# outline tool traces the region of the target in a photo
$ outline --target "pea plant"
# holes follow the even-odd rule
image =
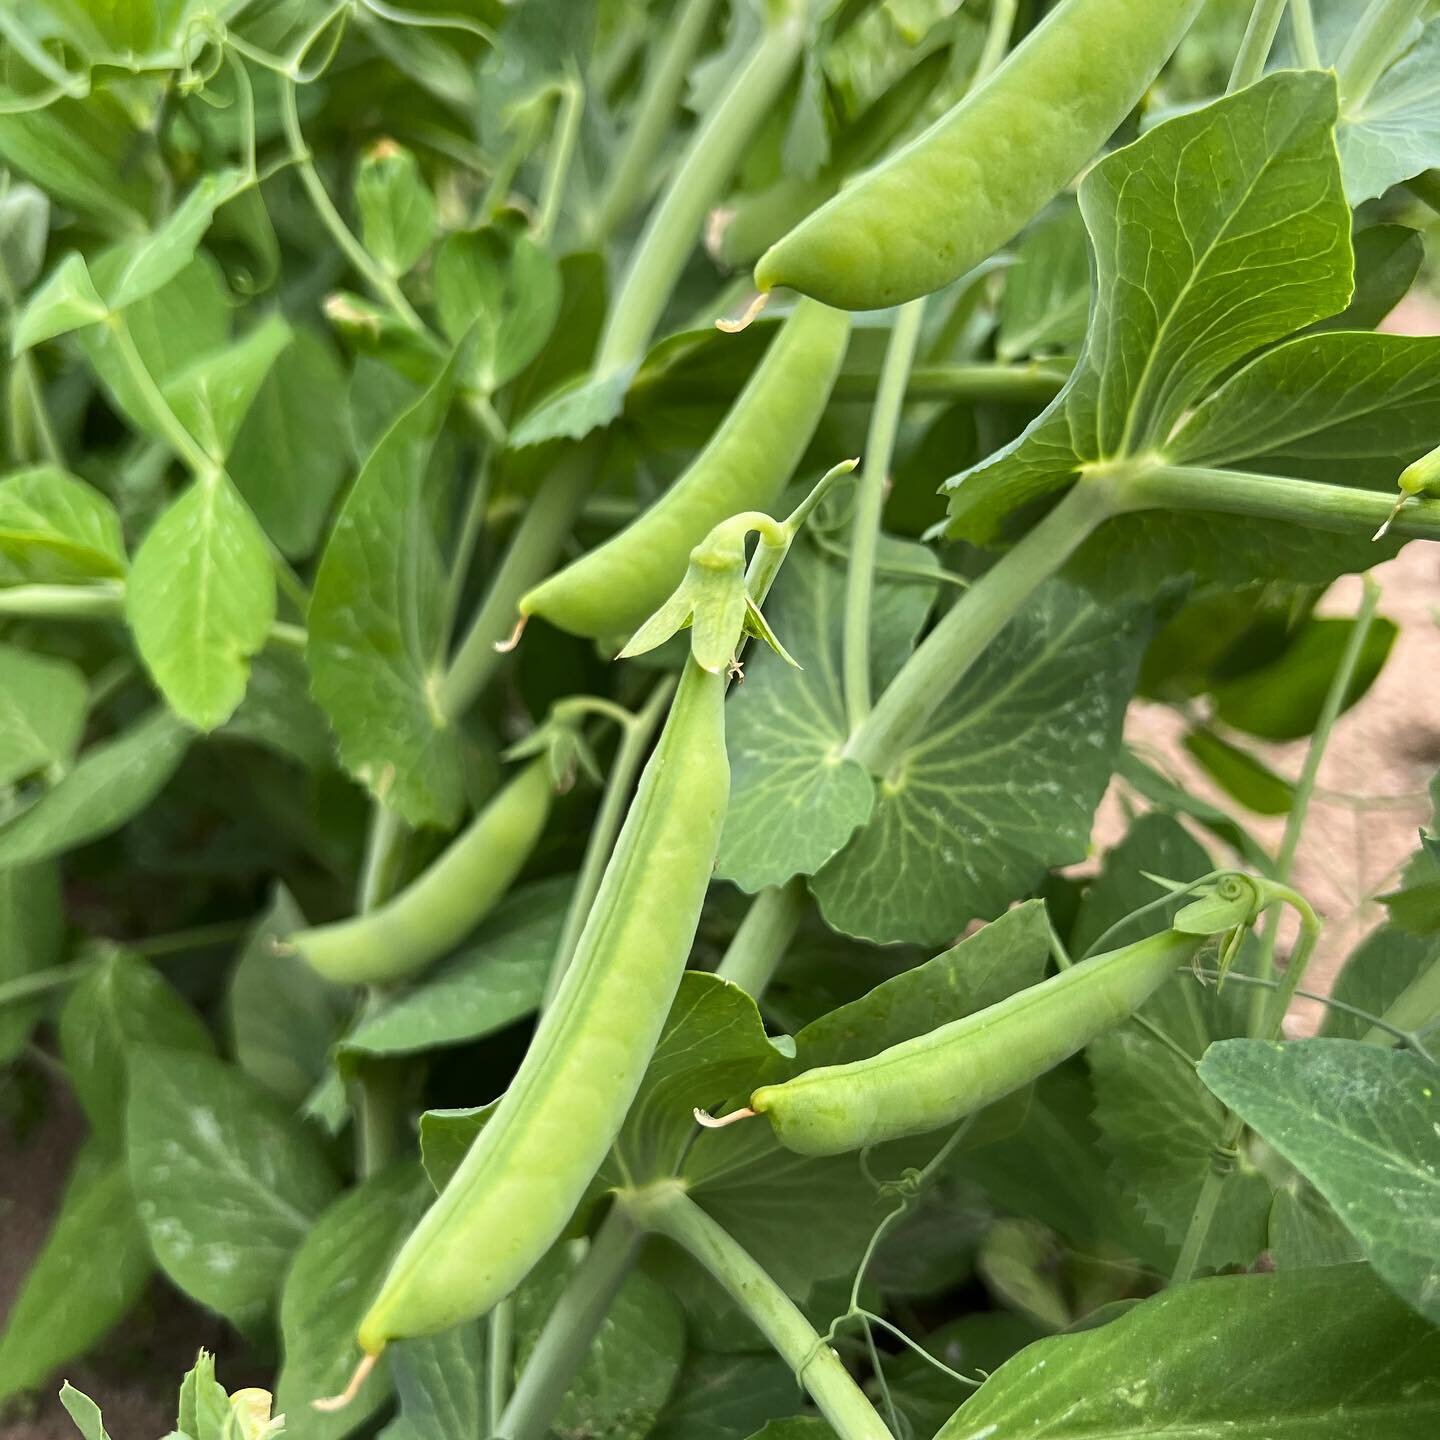
[[[1440,203],[1440,5],[1433,0],[263,0],[36,0],[0,9],[0,283],[6,408],[0,481],[0,1054],[7,1168],[24,1191],[36,1131],[80,1115],[84,1137],[0,1329],[0,1405],[23,1422],[106,1440],[105,1385],[133,1384],[135,1345],[172,1311],[211,1346],[184,1376],[170,1440],[545,1440],[970,1440],[1139,1436],[1407,1440],[1440,1433],[1440,850],[1431,824],[1335,980],[1305,978],[1325,923],[1292,874],[1330,734],[1383,669],[1396,634],[1370,569],[1440,535],[1440,339],[1376,328],[1412,289],[1434,284]],[[1204,795],[1125,737],[1134,697],[1175,710]],[[1335,580],[1359,573],[1358,609],[1316,611]],[[170,1356],[139,1378],[172,1414]],[[1267,741],[1305,741],[1298,775],[1272,763]],[[1296,1029],[1295,999],[1322,1001],[1318,1032]],[[1092,839],[1104,795],[1124,824]]]

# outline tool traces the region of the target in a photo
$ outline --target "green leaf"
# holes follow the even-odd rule
[[[573,879],[566,875],[527,886],[503,900],[470,945],[417,983],[368,1014],[343,1040],[343,1056],[414,1054],[470,1042],[498,1032],[538,1010],[563,924]]]
[[[83,1436],[83,1440],[111,1440],[105,1429],[99,1408],[91,1398],[69,1385],[68,1381],[61,1386],[60,1401]]]
[[[50,202],[42,191],[29,183],[9,181],[0,194],[0,274],[8,282],[10,295],[22,295],[29,289],[39,274],[44,263],[51,216]]]
[[[394,1342],[387,1355],[397,1395],[401,1423],[409,1427],[418,1440],[433,1436],[451,1440],[486,1440],[486,1356],[481,1324],[467,1323],[435,1335]]]
[[[339,1197],[309,1228],[285,1280],[280,1312],[284,1357],[277,1389],[277,1407],[287,1415],[286,1440],[337,1440],[364,1424],[385,1402],[391,1386],[384,1362],[345,1409],[328,1414],[313,1410],[311,1401],[342,1392],[360,1356],[354,1345],[354,1334],[394,1255],[433,1194],[414,1164],[400,1164],[384,1170]]]
[[[17,355],[47,340],[103,320],[108,313],[108,308],[96,288],[85,260],[78,252],[71,252],[56,267],[48,279],[30,299],[15,320],[11,341],[11,353]]]
[[[729,1355],[697,1350],[688,1357],[671,1399],[650,1431],[650,1440],[739,1440],[770,1420],[792,1414],[802,1402],[793,1373],[778,1356],[753,1354]]]
[[[1229,1440],[1270,1440],[1289,1432],[1312,1440],[1413,1440],[1440,1421],[1440,1335],[1395,1302],[1363,1266],[1344,1266],[1302,1272],[1207,1279],[1167,1291],[1097,1329],[1039,1341],[1002,1366],[941,1430],[936,1440],[976,1440],[1022,1433],[1051,1440],[1106,1436],[1225,1436]]]
[[[1183,741],[1185,748],[1224,791],[1247,808],[1261,815],[1289,814],[1294,799],[1294,785],[1276,773],[1251,753],[1228,741],[1207,727],[1199,727],[1186,733]]]
[[[747,659],[744,685],[736,688],[727,705],[727,742],[732,774],[731,798],[717,862],[717,874],[751,892],[783,882],[795,874],[813,874],[843,846],[872,812],[875,786],[864,767],[841,754],[847,732],[838,658],[842,641],[845,578],[843,568],[806,544],[794,546],[766,606],[766,614],[802,668],[797,670],[766,648],[757,646]],[[922,581],[898,583],[880,574],[875,589],[871,630],[876,687],[886,684],[912,648],[934,600],[934,588]],[[923,546],[887,540],[880,549],[881,560],[933,566],[933,556]]]
[[[1440,164],[1440,55],[1440,20],[1431,20],[1417,40],[1376,82],[1357,109],[1346,111],[1337,135],[1348,200],[1353,206],[1380,195],[1392,185]]]
[[[1330,992],[1332,998],[1376,1018],[1380,1018],[1419,976],[1440,960],[1440,938],[1408,934],[1387,924],[1372,931],[1348,956]],[[1359,1040],[1365,1038],[1373,1022],[1364,1015],[1327,1007],[1320,1032],[1330,1038]]]
[[[1072,352],[1084,338],[1090,303],[1089,255],[1085,225],[1077,206],[1066,198],[1044,213],[1024,234],[1017,249],[1015,263],[1005,271],[996,342],[996,357],[1006,362],[1056,352]]]
[[[131,1054],[127,1125],[130,1174],[138,1208],[157,1261],[173,1283],[192,1298],[243,1327],[258,1323],[278,1294],[289,1258],[304,1237],[315,1234],[315,1222],[336,1190],[334,1178],[311,1133],[268,1093],[243,1073],[209,1056],[147,1046]]]
[[[131,1311],[143,1291],[152,1269],[147,1241],[136,1215],[123,1162],[112,1162],[95,1174],[82,1159],[66,1190],[44,1242],[11,1305],[0,1343],[0,1401],[40,1383],[58,1367],[85,1354]]]
[[[336,494],[350,462],[344,419],[345,377],[332,348],[319,331],[304,327],[296,329],[293,344],[281,351],[263,381],[241,426],[227,465],[239,491],[277,547],[291,559],[305,558],[314,551]]]
[[[0,481],[0,586],[30,583],[74,583],[124,576],[126,561],[119,519],[112,504],[98,490],[52,466],[43,466],[11,474]]]
[[[362,158],[357,171],[354,188],[365,248],[391,277],[399,277],[409,272],[429,248],[436,231],[435,201],[411,151],[389,139],[376,142]]]
[[[45,770],[61,771],[69,763],[81,738],[88,696],[84,674],[71,664],[0,644],[0,789]]]
[[[277,882],[271,902],[250,931],[230,978],[227,1007],[235,1059],[241,1069],[285,1102],[297,1107],[326,1074],[330,1050],[353,1006],[349,992],[326,981],[295,956],[278,952],[275,942],[305,926],[305,919],[286,888]]]
[[[176,770],[190,742],[191,733],[169,714],[157,710],[114,738],[89,748],[58,784],[34,804],[0,828],[0,869],[33,863],[65,853],[120,828],[153,801]]]
[[[1235,1039],[1210,1047],[1200,1065],[1200,1077],[1221,1100],[1306,1175],[1333,1206],[1383,1280],[1431,1322],[1440,1322],[1440,1067],[1413,1053],[1342,1040],[1314,1039],[1286,1045]]]
[[[1328,1203],[1298,1175],[1294,1182],[1277,1190],[1269,1217],[1267,1250],[1277,1270],[1305,1269],[1356,1262],[1364,1258],[1360,1248]]]
[[[437,703],[445,637],[445,578],[425,487],[425,471],[463,363],[457,351],[430,388],[391,425],[366,461],[338,517],[317,573],[309,615],[309,659],[315,698],[331,718],[345,768],[409,825],[451,827],[458,821],[463,793],[459,747],[456,733]]]
[[[213,1042],[202,1020],[163,977],[145,960],[113,949],[98,960],[92,970],[70,991],[59,1017],[59,1042],[70,1083],[95,1133],[111,1150],[118,1150],[122,1140],[131,1062],[137,1053],[156,1047],[205,1055],[213,1051]]]
[[[0,986],[61,963],[65,930],[58,870],[53,864],[44,864],[0,870]],[[13,1001],[0,1008],[0,1066],[5,1066],[21,1053],[46,1009],[45,997],[39,995],[28,1001]]]
[[[1280,741],[1300,738],[1312,733],[1356,623],[1343,618],[1313,617],[1306,621],[1284,653],[1268,664],[1213,688],[1216,716],[1230,726],[1267,740]],[[1363,697],[1385,664],[1399,630],[1393,621],[1377,616],[1369,627],[1350,686],[1345,693],[1342,712]]]
[[[1403,225],[1373,224],[1356,231],[1353,237],[1355,253],[1355,292],[1349,304],[1337,315],[1315,323],[1310,330],[1369,330],[1377,328],[1409,291],[1424,260],[1425,249],[1423,235]]]
[[[1432,934],[1440,930],[1440,854],[1437,854],[1433,836],[1440,827],[1440,773],[1436,774],[1429,787],[1432,807],[1431,837],[1421,831],[1421,847],[1406,864],[1399,888],[1379,898],[1388,909],[1392,925],[1415,934]]]
[[[601,375],[588,376],[569,382],[546,397],[525,415],[511,431],[509,443],[512,449],[521,449],[554,439],[581,439],[593,431],[608,426],[620,415],[636,367],[630,366]]]
[[[202,1349],[194,1366],[186,1374],[181,1382],[177,1423],[178,1428],[198,1440],[222,1440],[221,1432],[230,1409],[229,1398],[216,1378],[214,1356]]]
[[[249,671],[248,660],[263,647],[276,614],[274,570],[262,530],[226,475],[217,471],[197,478],[152,527],[136,555],[126,592],[127,616],[143,660],[174,712],[203,731],[213,730],[230,718],[244,697]]]
[[[1047,583],[987,649],[877,791],[873,814],[839,855],[815,875],[811,886],[827,923],[845,933],[879,941],[936,941],[960,932],[972,918],[994,915],[1037,884],[1047,869],[1084,858],[1096,807],[1109,782],[1120,746],[1123,719],[1151,628],[1148,608],[1101,606],[1060,581]]]
[[[244,738],[294,760],[311,771],[325,771],[333,765],[333,740],[328,720],[309,695],[309,673],[302,655],[272,646],[253,657],[245,698],[219,734]]]

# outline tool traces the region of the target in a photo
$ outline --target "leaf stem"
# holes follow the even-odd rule
[[[886,489],[909,376],[923,324],[925,302],[923,297],[901,306],[895,314],[869,425],[856,501],[846,584],[842,639],[842,688],[848,726],[853,733],[872,710],[870,637],[875,568]]]
[[[1316,37],[1311,0],[1289,0],[1289,14],[1296,53],[1302,67],[1309,69],[1322,69]]]
[[[515,1358],[514,1335],[514,1297],[505,1297],[488,1315],[486,1325],[486,1381],[487,1435],[500,1436],[506,1434],[504,1416],[513,1381]]]
[[[65,988],[82,978],[93,967],[94,961],[82,960],[39,970],[0,983],[0,1009],[29,1000],[57,989]]]
[[[718,977],[738,986],[758,1002],[769,985],[808,908],[809,898],[804,877],[796,875],[782,885],[765,888],[756,896],[730,943],[716,971]]]
[[[636,364],[643,356],[688,257],[696,244],[706,213],[733,172],[757,128],[769,114],[800,53],[805,31],[803,5],[796,0],[780,0],[777,14],[766,24],[747,62],[737,70],[691,138],[662,197],[650,213],[611,308],[595,364],[595,374],[610,374]]]
[[[208,455],[179,418],[161,391],[139,351],[122,312],[109,315],[104,323],[114,338],[117,353],[128,377],[142,396],[155,424],[191,472],[199,479],[217,479],[221,469]]]
[[[41,619],[121,619],[124,614],[125,594],[123,582],[113,581],[87,585],[39,584],[0,588],[0,616],[18,616]]]
[[[1440,957],[1435,957],[1389,1006],[1379,1020],[1362,1038],[1367,1043],[1393,1046],[1402,1035],[1409,1038],[1427,1027],[1440,1013]]]
[[[1428,0],[1371,0],[1370,4],[1355,26],[1335,65],[1339,84],[1341,114],[1352,117],[1362,108],[1372,89],[1405,39],[1411,25],[1424,11]]]
[[[893,1435],[830,1346],[823,1343],[805,1316],[763,1268],[675,1182],[667,1182],[644,1191],[623,1193],[617,1200],[641,1226],[673,1241],[687,1251],[726,1291],[796,1374],[840,1440],[894,1440]]]
[[[535,238],[542,244],[548,243],[553,234],[559,214],[566,180],[578,138],[585,101],[585,89],[578,75],[568,75],[559,86],[558,115],[542,183],[539,219],[535,227]]]
[[[1254,0],[1246,30],[1236,57],[1226,92],[1233,93],[1249,86],[1261,78],[1281,20],[1286,10],[1286,0]]]
[[[992,0],[983,48],[968,87],[972,91],[980,86],[1004,60],[1010,47],[1018,8],[1018,0]]]

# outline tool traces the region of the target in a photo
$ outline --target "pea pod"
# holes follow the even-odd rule
[[[809,1070],[781,1084],[759,1087],[750,1098],[750,1109],[769,1117],[778,1141],[787,1148],[805,1155],[832,1155],[949,1125],[1034,1080],[1127,1017],[1204,944],[1206,937],[1167,931],[1084,962],[981,1011],[859,1061]]]
[[[703,669],[692,659],[687,664],[660,740],[650,758],[568,971],[514,1080],[454,1176],[400,1251],[358,1333],[362,1349],[374,1356],[392,1339],[435,1332],[487,1311],[514,1289],[560,1235],[618,1132],[661,1031],[687,961],[712,869],[728,798],[729,774],[724,742],[724,676]]]
[[[931,293],[960,277],[1012,238],[1096,153],[1142,96],[1185,33],[1204,0],[1062,0],[1000,67],[922,134],[861,176],[770,248],[755,267],[755,283],[763,293],[783,284],[844,310],[885,308]]]
[[[618,534],[529,592],[520,602],[521,614],[540,616],[570,633],[598,638],[630,634],[668,598],[685,573],[690,551],[723,519],[742,511],[767,509],[784,490],[809,443],[829,397],[848,339],[849,317],[807,300],[792,312],[712,439],[684,474],[648,510]]]
[[[320,974],[333,981],[354,984],[379,984],[397,981],[420,970],[456,946],[507,892],[541,835],[550,811],[553,791],[549,760],[543,757],[526,766],[486,806],[419,878],[382,906],[354,918],[297,932],[286,941]]]
[[[1405,496],[1423,495],[1428,496],[1440,496],[1440,445],[1406,467],[1399,478],[1399,488]]]

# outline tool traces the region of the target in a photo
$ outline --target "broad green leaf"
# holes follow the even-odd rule
[[[213,1052],[213,1043],[204,1023],[168,982],[145,960],[114,949],[101,956],[91,971],[69,992],[59,1018],[59,1041],[69,1080],[96,1136],[112,1151],[121,1147],[131,1062],[136,1054],[156,1047],[204,1055]]]
[[[1054,580],[1043,588],[991,644],[876,792],[875,810],[848,845],[813,878],[812,889],[828,923],[845,933],[880,941],[937,941],[960,932],[969,920],[994,914],[1034,887],[1047,869],[1084,858],[1095,809],[1109,782],[1120,746],[1123,719],[1151,627],[1148,608],[1104,606]]]
[[[61,963],[64,927],[58,869],[52,863],[0,870],[0,986]],[[17,1000],[0,1007],[0,1067],[8,1064],[23,1050],[46,1008],[45,997],[39,995],[30,1000]]]
[[[451,826],[458,820],[463,791],[458,739],[449,719],[440,711],[437,697],[446,635],[444,569],[426,494],[425,471],[464,361],[456,352],[427,392],[393,423],[368,457],[339,515],[320,564],[309,612],[309,659],[315,697],[332,720],[344,767],[409,825]]]
[[[1381,1277],[1431,1322],[1440,1322],[1440,1067],[1413,1053],[1342,1040],[1314,1039],[1286,1045],[1235,1039],[1210,1047],[1200,1065],[1200,1077],[1221,1100],[1306,1175],[1333,1206]]]
[[[802,668],[798,671],[765,647],[756,646],[746,660],[746,683],[735,690],[727,705],[727,742],[732,774],[731,797],[716,872],[751,893],[799,874],[812,874],[837,852],[869,816],[874,804],[874,784],[863,766],[842,756],[846,727],[839,661],[843,621],[845,580],[843,568],[805,544],[794,547],[766,606],[766,617]],[[934,601],[934,588],[922,581],[900,583],[882,574],[876,581],[871,630],[876,686],[887,684],[912,647]],[[925,547],[887,539],[879,553],[884,560],[928,567],[935,562]]]
[[[485,1415],[487,1373],[483,1332],[480,1323],[470,1322],[435,1335],[395,1342],[387,1354],[397,1396],[400,1419],[419,1440],[432,1436],[452,1440],[486,1440]]]
[[[1079,208],[1066,199],[1045,212],[1025,233],[1018,247],[1014,264],[1005,271],[996,342],[996,357],[1006,361],[1075,349],[1084,338],[1090,302],[1090,273],[1086,230]]]
[[[1378,196],[1393,185],[1440,164],[1440,20],[1431,20],[1414,44],[1383,74],[1356,108],[1347,109],[1337,135],[1348,200],[1354,205]]]
[[[1440,772],[1430,783],[1432,814],[1429,837],[1422,831],[1420,848],[1406,864],[1399,888],[1379,898],[1389,911],[1391,923],[1400,929],[1415,934],[1432,934],[1440,930],[1440,856],[1435,849],[1434,836],[1440,828]]]
[[[165,381],[164,396],[185,427],[216,465],[225,464],[237,434],[261,386],[278,356],[289,346],[294,335],[282,316],[272,314],[251,330],[243,339],[200,358]]]
[[[275,617],[275,574],[262,530],[226,475],[218,471],[196,478],[151,528],[134,559],[126,594],[128,619],[143,660],[174,712],[203,731],[223,725],[240,704],[247,684],[250,657],[262,648]]]
[[[1367,1036],[1374,1018],[1380,1018],[1415,980],[1440,961],[1440,937],[1412,935],[1386,924],[1372,931],[1347,958],[1330,991],[1331,998],[1362,1013],[1336,1007],[1327,1008],[1320,1032],[1330,1038],[1361,1040]]]
[[[499,1031],[538,1010],[554,958],[573,881],[568,875],[524,887],[502,901],[471,944],[437,969],[366,1016],[343,1040],[342,1054],[375,1056],[412,1054],[470,1042]]]
[[[62,1404],[81,1433],[83,1440],[111,1440],[105,1428],[99,1408],[92,1399],[73,1387],[66,1381],[62,1386],[59,1396]]]
[[[235,1058],[241,1069],[287,1103],[298,1106],[325,1075],[330,1051],[353,1004],[349,992],[326,981],[294,955],[278,953],[275,942],[303,927],[306,921],[288,891],[277,882],[271,903],[252,928],[230,977],[227,1008]]]
[[[278,548],[291,559],[302,559],[313,553],[350,459],[344,422],[345,377],[332,348],[320,332],[303,326],[295,331],[294,343],[280,353],[266,375],[238,432],[227,466],[241,494]]]
[[[1354,621],[1332,617],[1311,617],[1283,653],[1267,665],[1213,687],[1216,716],[1230,726],[1269,741],[1298,739],[1312,733],[1353,631]],[[1369,627],[1342,710],[1360,700],[1383,669],[1399,629],[1386,617],[1376,617]]]
[[[59,772],[69,763],[81,738],[88,696],[84,675],[71,664],[0,644],[0,789],[43,771]]]
[[[685,1352],[684,1316],[679,1303],[669,1290],[640,1270],[631,1270],[604,1317],[552,1424],[556,1434],[581,1435],[597,1440],[645,1440],[675,1386]],[[565,1288],[568,1275],[561,1256],[555,1252],[521,1288],[516,1297],[517,1362],[522,1369],[545,1322]]]
[[[1278,1270],[1304,1269],[1355,1262],[1363,1259],[1362,1251],[1332,1208],[1303,1178],[1296,1176],[1293,1182],[1277,1190],[1269,1217],[1267,1251]]]
[[[740,1440],[768,1421],[792,1414],[802,1403],[792,1370],[778,1356],[756,1354],[724,1355],[696,1349],[688,1356],[671,1399],[650,1431],[650,1440]]]
[[[109,311],[95,286],[84,258],[77,252],[71,252],[55,268],[49,278],[29,300],[15,321],[11,339],[12,354],[19,354],[47,340],[103,320]]]
[[[942,1429],[936,1440],[979,1440],[1021,1433],[1045,1440],[1077,1440],[1081,1437],[1184,1435],[1199,1440],[1271,1440],[1291,1433],[1312,1440],[1414,1440],[1440,1422],[1440,1336],[1391,1297],[1363,1266],[1343,1266],[1302,1272],[1206,1279],[1167,1291],[1097,1329],[1039,1341],[1002,1366]]]
[[[1250,752],[1228,741],[1211,729],[1203,726],[1189,731],[1184,738],[1185,748],[1224,791],[1247,808],[1261,815],[1289,814],[1294,798],[1294,785],[1276,773]]]
[[[166,711],[154,711],[117,736],[87,749],[54,789],[0,828],[0,869],[29,864],[61,854],[115,831],[150,804],[175,772],[191,740],[191,733]]]
[[[1355,290],[1349,305],[1336,315],[1315,323],[1309,330],[1369,330],[1377,328],[1409,291],[1423,262],[1425,253],[1424,237],[1419,232],[1402,225],[1374,224],[1357,230],[1353,237],[1355,256]]]
[[[53,466],[43,466],[11,474],[0,480],[0,586],[33,583],[76,583],[124,575],[125,554],[119,519],[111,502],[92,487]]]
[[[112,1162],[93,1174],[82,1160],[62,1199],[49,1232],[10,1307],[0,1344],[0,1402],[41,1382],[58,1367],[86,1353],[131,1310],[140,1297],[152,1270],[147,1240],[136,1214],[123,1161]]]
[[[254,656],[244,700],[218,733],[244,738],[294,760],[314,772],[333,767],[333,739],[327,718],[309,695],[309,673],[302,655],[272,646]]]
[[[354,1342],[355,1332],[393,1257],[433,1194],[416,1166],[401,1163],[383,1171],[343,1194],[311,1225],[285,1280],[280,1310],[283,1357],[276,1397],[277,1408],[287,1414],[286,1440],[338,1440],[360,1426],[384,1404],[391,1389],[388,1368],[383,1362],[346,1409],[328,1414],[313,1410],[311,1401],[342,1392],[360,1356]]]
[[[435,201],[411,151],[389,139],[377,141],[360,161],[354,185],[364,247],[392,278],[408,273],[429,248],[436,230]]]
[[[610,425],[620,414],[635,370],[634,366],[574,381],[553,392],[527,413],[511,431],[509,443],[514,450],[541,444],[545,441],[560,438],[581,439],[593,431]]]
[[[337,1187],[314,1137],[267,1091],[239,1071],[209,1056],[147,1046],[131,1054],[127,1128],[129,1169],[137,1206],[159,1266],[184,1293],[242,1327],[258,1323],[277,1296],[289,1258],[303,1239],[314,1235],[316,1222]]]

